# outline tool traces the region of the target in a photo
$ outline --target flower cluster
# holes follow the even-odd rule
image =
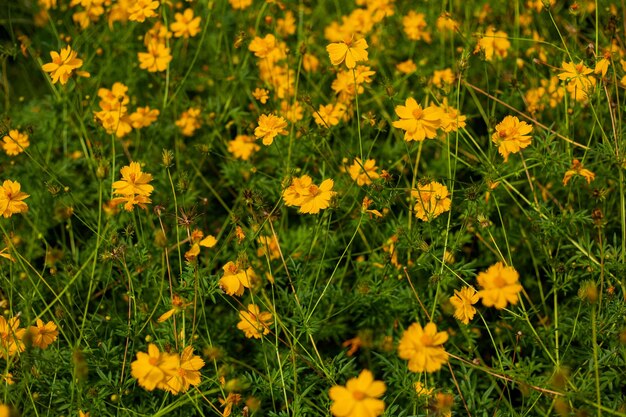
[[[201,382],[201,377],[200,370],[205,364],[201,358],[193,353],[193,348],[190,346],[185,347],[180,355],[176,353],[173,354],[160,351],[157,345],[150,343],[147,352],[138,352],[136,360],[131,363],[131,375],[138,380],[140,386],[149,391],[156,389],[160,389],[171,393],[175,395],[186,392],[192,386],[198,386]]]
[[[115,206],[124,203],[125,210],[132,211],[135,205],[145,209],[147,204],[151,203],[149,197],[154,188],[149,182],[152,181],[152,174],[142,172],[140,164],[136,162],[131,162],[130,165],[121,168],[122,179],[113,183],[113,194],[119,196],[111,199],[111,204]]]
[[[333,189],[334,183],[333,179],[326,179],[318,186],[312,182],[312,178],[308,175],[304,175],[293,179],[290,186],[284,190],[282,195],[286,205],[291,206],[299,207],[299,213],[316,214],[321,210],[328,208],[330,204],[330,200],[337,194]]]
[[[20,328],[20,319],[16,317],[12,317],[8,321],[2,316],[0,316],[0,358],[7,360],[16,354],[24,351],[25,347],[24,340],[27,334],[30,336],[30,343],[34,346],[41,349],[45,349],[57,339],[58,333],[57,326],[51,321],[45,323],[39,319],[36,320],[36,325],[28,328]]]
[[[140,129],[149,126],[157,120],[160,112],[156,109],[152,109],[148,106],[144,107],[138,107],[134,113],[128,113],[128,105],[131,98],[127,95],[128,87],[119,82],[115,82],[110,89],[102,88],[98,89],[99,104],[100,110],[94,112],[94,116],[97,122],[105,129],[108,134],[115,134],[118,138],[122,138],[131,132],[133,128]]]
[[[413,98],[406,98],[405,105],[399,105],[395,107],[395,111],[401,120],[394,121],[392,125],[405,131],[404,138],[405,141],[421,141],[435,138],[439,129],[448,132],[455,131],[465,126],[465,116],[461,115],[457,109],[451,106],[445,100],[442,106],[430,105],[424,108]]]
[[[413,208],[416,217],[424,221],[429,221],[450,210],[451,205],[451,201],[448,189],[445,185],[435,181],[432,181],[427,183],[418,185],[418,188],[411,191],[411,195],[415,200],[415,204]]]
[[[184,136],[191,137],[195,132],[198,129],[202,126],[200,118],[201,110],[198,108],[193,107],[188,109],[181,114],[179,118],[175,123],[179,128]]]

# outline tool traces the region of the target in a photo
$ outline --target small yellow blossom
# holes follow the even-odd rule
[[[287,121],[283,117],[272,114],[267,115],[262,113],[258,120],[258,125],[255,129],[254,133],[257,139],[262,139],[263,144],[267,146],[271,145],[277,135],[287,135],[288,133],[286,129],[287,125]]]
[[[252,95],[255,99],[263,104],[266,104],[269,98],[269,91],[265,89],[257,88],[252,92]]]
[[[25,347],[23,341],[22,341],[26,331],[24,328],[19,328],[20,321],[16,316],[7,321],[4,316],[0,316],[0,358],[4,358],[6,360],[17,353],[24,351]]]
[[[201,378],[200,369],[206,364],[201,358],[193,353],[193,348],[190,346],[186,346],[180,356],[178,365],[173,375],[168,377],[164,382],[163,389],[175,395],[188,391],[191,386],[198,386],[201,382]]]
[[[443,346],[448,339],[448,332],[438,332],[435,324],[430,321],[424,328],[418,323],[413,323],[404,333],[398,346],[398,354],[401,359],[408,360],[408,369],[413,372],[426,372],[431,373],[440,370],[442,365],[448,362],[448,355]]]
[[[253,269],[249,267],[245,270],[241,268],[230,260],[223,268],[224,273],[222,277],[219,281],[219,285],[226,294],[231,295],[241,296],[246,288],[251,288],[252,282],[256,279],[256,275]]]
[[[358,186],[368,185],[372,183],[374,180],[379,178],[380,176],[377,171],[378,168],[374,159],[367,159],[363,164],[360,158],[355,158],[354,163],[349,167],[348,171],[352,179],[356,181]]]
[[[329,54],[332,65],[339,65],[345,61],[346,66],[348,69],[352,69],[356,67],[356,62],[367,61],[368,57],[368,53],[367,51],[368,45],[364,37],[355,41],[353,38],[349,38],[349,39],[327,45],[326,49]]]
[[[428,31],[424,13],[418,13],[412,10],[407,13],[407,15],[403,17],[402,21],[404,32],[410,40],[416,41],[423,40],[428,43],[432,42],[431,41],[431,35]]]
[[[182,37],[186,39],[192,37],[196,36],[201,30],[200,26],[201,20],[200,16],[194,18],[194,13],[192,9],[188,8],[182,13],[175,13],[174,17],[176,21],[170,24],[170,29],[173,33],[174,36],[178,38]]]
[[[488,61],[492,61],[494,57],[505,58],[508,56],[508,50],[511,45],[506,33],[502,31],[495,31],[494,27],[489,27],[479,41],[475,51],[473,52],[483,51],[485,55],[485,59]]]
[[[164,43],[153,41],[147,45],[148,52],[140,52],[137,54],[140,62],[140,68],[148,70],[150,72],[161,72],[166,70],[172,58],[169,47],[168,49]]]
[[[478,284],[481,289],[477,294],[482,300],[483,305],[487,307],[494,307],[497,309],[503,309],[509,304],[516,304],[519,300],[518,295],[523,289],[519,282],[519,274],[513,267],[507,266],[501,262],[498,262],[491,266],[484,272],[479,273],[477,277]]]
[[[249,160],[252,154],[258,151],[260,147],[256,142],[256,138],[252,136],[246,135],[237,135],[234,140],[228,142],[228,151],[236,158],[244,160]]]
[[[247,310],[248,311],[239,311],[239,318],[240,320],[236,327],[243,331],[247,338],[261,338],[262,335],[268,334],[270,330],[269,328],[273,315],[269,312],[261,312],[259,307],[253,304],[249,304]]]
[[[159,6],[159,1],[153,0],[135,0],[133,4],[129,7],[128,12],[128,20],[133,21],[140,22],[144,22],[146,18],[149,18],[157,16],[156,10]]]
[[[24,151],[30,144],[28,134],[22,133],[15,129],[11,129],[8,134],[3,137],[3,141],[2,146],[7,155],[12,156],[18,155]]]
[[[563,184],[565,187],[573,176],[578,175],[584,177],[588,184],[595,179],[595,174],[591,171],[584,168],[582,163],[578,159],[574,159],[570,168],[565,174],[563,180]]]
[[[412,190],[411,195],[416,201],[414,208],[415,216],[421,220],[425,221],[429,221],[450,210],[451,202],[449,192],[446,186],[436,181],[432,181],[422,185],[418,185],[418,190]]]
[[[180,128],[182,135],[189,137],[193,135],[197,129],[201,127],[200,115],[201,111],[199,108],[190,108],[183,112],[178,120],[175,122],[176,126]]]
[[[386,386],[384,382],[374,380],[373,374],[368,370],[363,370],[358,377],[349,379],[345,386],[336,385],[332,387],[329,392],[329,396],[332,401],[330,409],[331,413],[336,417],[376,417],[382,414],[385,408],[385,404],[383,400],[379,399],[386,391]]]
[[[520,122],[516,116],[506,116],[495,128],[496,132],[493,133],[492,140],[498,147],[498,152],[504,157],[504,161],[508,162],[508,156],[512,153],[517,153],[531,144],[532,137],[528,135],[533,131],[533,127],[525,122]]]
[[[36,321],[36,326],[32,326],[28,329],[31,336],[32,344],[37,347],[41,349],[45,349],[57,339],[58,333],[57,327],[54,322],[50,321],[44,324],[42,320],[38,319]]]
[[[454,290],[454,296],[450,297],[449,301],[455,308],[454,317],[466,325],[472,320],[477,310],[472,305],[477,303],[480,298],[474,288],[470,287],[465,287],[460,290]]]
[[[417,70],[417,66],[413,60],[409,59],[409,60],[401,62],[396,65],[396,69],[400,72],[404,74],[410,74],[416,71]]]
[[[21,191],[21,185],[18,181],[5,180],[0,188],[0,214],[5,218],[11,217],[13,214],[20,213],[24,213],[28,211],[28,206],[23,200],[29,197],[29,195]]]
[[[139,385],[149,391],[159,388],[163,389],[167,380],[175,376],[179,365],[179,359],[178,355],[169,354],[164,352],[160,352],[157,346],[153,344],[149,344],[147,353],[141,352],[137,352],[137,359],[131,363],[131,375],[138,380]]]
[[[436,137],[437,131],[442,125],[442,120],[445,116],[444,112],[438,107],[431,105],[424,109],[419,105],[415,99],[410,97],[405,100],[405,105],[399,105],[395,107],[395,112],[401,119],[392,123],[393,127],[399,128],[405,131],[404,141],[422,141],[427,138],[431,139]]]
[[[51,50],[50,55],[52,59],[51,63],[44,64],[42,67],[43,71],[49,72],[52,79],[52,83],[55,84],[59,81],[62,85],[66,84],[70,77],[76,69],[80,68],[83,64],[83,61],[77,57],[77,52],[72,50],[70,45],[65,48],[61,49],[60,53]],[[89,77],[89,73],[82,71],[76,71],[76,74],[80,76]]]

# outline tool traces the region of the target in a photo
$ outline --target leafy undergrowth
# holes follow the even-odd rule
[[[41,0],[6,2],[0,6],[1,113],[0,264],[0,416],[327,416],[348,417],[469,415],[473,416],[626,415],[626,271],[625,134],[622,121],[626,82],[624,7],[621,2],[548,0],[416,2],[387,0],[270,1]]]

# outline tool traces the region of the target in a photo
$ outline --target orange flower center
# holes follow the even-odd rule
[[[584,65],[582,63],[575,65],[575,68],[578,73],[582,73]]]
[[[353,398],[357,401],[361,401],[367,397],[368,396],[364,393],[360,391],[353,391],[352,394]]]
[[[417,108],[412,111],[412,114],[414,118],[420,120],[423,114],[423,110],[419,108]]]
[[[493,282],[494,286],[500,288],[502,288],[506,286],[507,284],[505,280],[501,275],[498,275],[494,277]]]
[[[503,138],[507,136],[507,134],[506,130],[502,130],[498,132],[500,137]]]
[[[159,359],[158,357],[150,357],[149,360],[150,365],[155,366],[157,366]]]
[[[432,344],[432,336],[428,334],[424,333],[421,337],[420,342],[421,340],[422,345],[427,346],[431,346]]]

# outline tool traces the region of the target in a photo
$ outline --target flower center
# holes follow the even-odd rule
[[[502,288],[506,286],[507,284],[503,277],[500,275],[498,275],[494,277],[493,282],[494,286],[500,288]]]
[[[353,391],[352,394],[353,398],[357,401],[361,401],[366,398],[366,394],[360,391]]]
[[[160,358],[154,357],[150,357],[149,360],[150,365],[155,366],[157,366],[159,359]]]
[[[412,114],[414,118],[420,120],[423,114],[423,110],[419,108],[417,108],[412,111]]]
[[[432,344],[432,338],[431,336],[427,334],[423,334],[421,337],[420,342],[421,340],[422,345],[427,346],[431,346]]]

